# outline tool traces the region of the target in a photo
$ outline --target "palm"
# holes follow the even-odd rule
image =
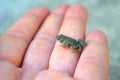
[[[11,27],[1,36],[0,41],[0,58],[4,61],[0,61],[0,66],[2,71],[0,73],[1,80],[70,80],[74,79],[83,80],[94,80],[105,80],[107,79],[108,65],[108,58],[107,41],[105,36],[102,32],[98,31],[91,31],[86,38],[85,37],[85,28],[87,17],[87,13],[85,9],[81,6],[79,5],[75,5],[68,8],[68,6],[65,5],[58,7],[55,11],[48,16],[48,10],[45,8],[37,8],[30,11],[24,15]],[[72,53],[71,49],[67,49],[60,46],[56,41],[56,36],[61,33],[67,35],[76,39],[83,38],[81,39],[85,38],[86,42],[88,43],[87,47],[81,53],[77,52]],[[4,73],[9,76],[6,77],[2,77],[3,73]],[[39,30],[39,25],[41,25],[40,29]],[[44,24],[43,22],[44,19]]]

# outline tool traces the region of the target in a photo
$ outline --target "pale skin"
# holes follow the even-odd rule
[[[98,30],[94,30],[90,31],[86,36],[85,33],[87,21],[87,17],[88,13],[86,9],[83,6],[79,5],[74,5],[70,6],[66,5],[60,5],[52,12],[50,12],[47,8],[43,7],[38,7],[31,10],[26,13],[22,16],[8,29],[1,35],[0,40],[0,79],[3,80],[107,80],[108,78],[108,49],[107,38],[103,32]],[[87,46],[85,47],[81,53],[77,52],[72,53],[71,49],[61,47],[59,43],[55,41],[58,34],[63,34],[71,37],[75,39],[77,39],[81,38],[87,42]]]

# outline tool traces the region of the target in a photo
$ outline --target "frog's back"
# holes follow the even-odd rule
[[[62,34],[61,34],[57,37],[65,41],[66,42],[68,42],[72,45],[78,42],[70,37],[68,37]]]

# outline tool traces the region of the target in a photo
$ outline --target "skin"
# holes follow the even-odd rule
[[[60,5],[52,12],[50,12],[47,8],[43,7],[38,7],[31,10],[26,13],[22,16],[7,30],[1,35],[0,40],[0,79],[3,80],[107,80],[108,78],[108,49],[107,38],[103,32],[98,30],[93,30],[88,33],[86,37],[85,34],[87,18],[87,11],[83,6],[79,5],[71,5],[73,6],[65,5]],[[56,36],[59,34],[64,34],[68,36],[72,37],[75,39],[80,39],[78,38],[84,39],[87,43],[87,45],[81,53],[77,52],[73,53],[71,53],[71,49],[67,49],[60,46],[60,45],[56,40]]]

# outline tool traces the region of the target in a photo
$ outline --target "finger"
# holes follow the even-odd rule
[[[67,10],[68,6],[66,5],[62,5],[60,6],[54,10],[54,12],[49,15],[46,20],[43,24],[41,28],[35,37],[30,46],[25,57],[24,64],[23,62],[23,67],[28,69],[29,68],[40,70],[47,69],[48,67],[49,58],[52,52],[56,38],[57,35],[62,21],[64,15],[66,10]]]
[[[107,79],[108,75],[108,50],[107,39],[105,35],[100,31],[96,30],[92,31],[88,34],[88,35],[86,39],[86,41],[88,44],[88,45],[84,50],[81,56],[77,66],[75,72],[74,76],[76,80],[94,80],[92,79],[97,80],[109,80]]]
[[[28,12],[24,15],[17,21],[4,33],[0,39],[0,59],[8,61],[15,64],[17,66],[19,66],[23,57],[24,54],[31,40],[39,27],[39,26],[43,21],[48,14],[48,9],[41,7],[37,7],[39,8],[32,9],[32,10]]]
[[[59,34],[63,34],[73,38],[76,39],[82,38],[83,39],[85,32],[85,28],[87,17],[87,10],[83,7],[79,5],[74,5],[72,6],[67,10],[62,26],[60,30]],[[50,69],[59,70],[60,70],[69,74],[72,75],[74,71],[76,64],[80,54],[78,52],[72,53],[72,50],[71,49],[67,49],[60,46],[61,45],[57,45],[58,43],[57,41],[56,44],[54,48],[53,52],[50,59],[50,66],[49,64]]]
[[[5,61],[0,60],[0,70],[1,68],[0,75],[0,79],[3,80],[16,80],[16,69],[15,65],[12,64]]]
[[[49,70],[43,70],[45,71],[41,71],[37,76],[35,79],[36,80],[73,80],[71,77],[64,73],[59,71]]]
[[[26,69],[28,70],[21,68],[16,68],[16,79],[14,80],[35,80],[35,79],[39,72],[38,70]]]

